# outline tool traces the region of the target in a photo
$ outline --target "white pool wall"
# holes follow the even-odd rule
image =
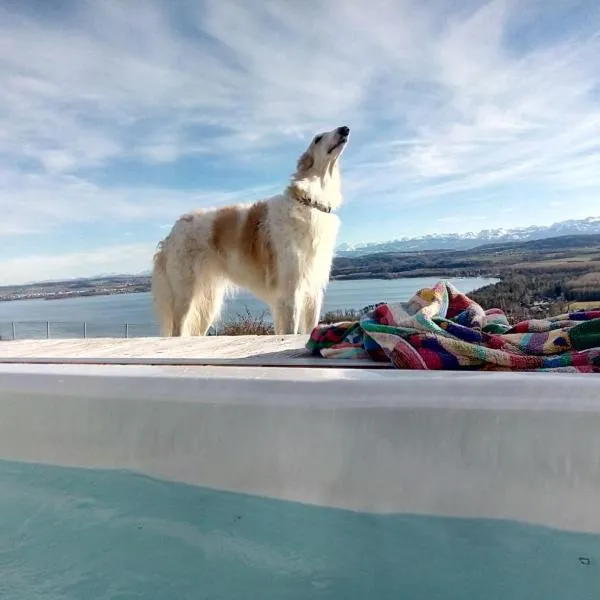
[[[600,378],[592,375],[491,373],[473,374],[300,368],[113,366],[0,364],[0,460],[95,468],[131,470],[160,478],[216,489],[369,512],[509,519],[575,531],[600,532]]]

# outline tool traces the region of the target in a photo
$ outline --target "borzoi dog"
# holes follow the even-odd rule
[[[344,126],[316,136],[297,162],[297,169],[285,191],[277,196],[248,205],[238,205],[190,213],[178,218],[167,238],[159,243],[154,259],[152,278],[152,290],[163,336],[181,336],[204,335],[219,313],[225,293],[233,286],[246,288],[271,307],[276,334],[309,333],[318,322],[324,293],[329,277],[339,225],[339,218],[332,213],[342,202],[339,159],[349,139],[349,128]]]

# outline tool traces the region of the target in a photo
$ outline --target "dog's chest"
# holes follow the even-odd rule
[[[304,278],[324,281],[328,280],[332,260],[339,227],[339,220],[335,215],[318,213],[311,215],[310,219],[289,220],[280,230],[281,237],[278,245],[282,251],[282,258],[284,262],[290,261],[299,262]]]

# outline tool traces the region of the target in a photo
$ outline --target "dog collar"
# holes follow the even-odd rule
[[[310,208],[313,208],[327,214],[331,213],[331,207],[323,204],[303,194],[298,192],[297,190],[292,190],[291,194],[294,200]]]

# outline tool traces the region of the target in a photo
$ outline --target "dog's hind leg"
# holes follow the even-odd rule
[[[159,243],[159,245],[153,259],[153,266],[151,284],[151,288],[155,310],[160,324],[160,335],[166,337],[174,335],[178,335],[177,331],[179,327],[179,323],[176,319],[175,310],[175,298],[167,270],[166,265],[166,252],[165,241]]]
[[[215,278],[207,278],[198,286],[187,311],[183,319],[181,327],[181,336],[205,336],[211,325],[220,312],[225,292],[225,283]]]
[[[183,325],[187,315],[189,312],[193,302],[193,297],[191,293],[182,294],[180,290],[174,306],[173,323],[172,335],[177,337],[182,335]]]

